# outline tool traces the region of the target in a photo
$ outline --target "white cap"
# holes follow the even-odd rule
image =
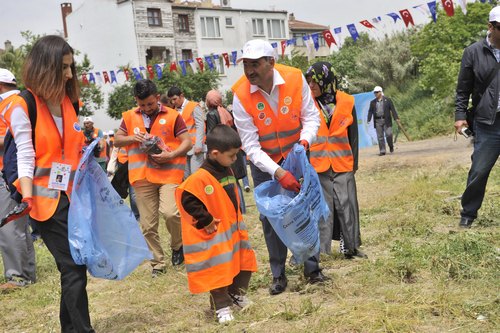
[[[107,134],[109,135],[113,135],[116,133],[112,130],[109,130]]]
[[[243,54],[237,59],[237,63],[241,62],[244,59],[259,59],[263,57],[274,57],[275,53],[274,49],[268,41],[263,40],[259,39],[254,39],[256,40],[251,40],[245,43],[243,47]]]
[[[382,92],[383,91],[382,87],[378,86],[374,86],[376,87],[373,89],[373,92]]]
[[[0,68],[0,82],[12,85],[16,85],[17,83],[14,75],[13,74],[13,73],[6,69],[2,68]]]
[[[498,6],[494,8],[489,12],[489,22],[500,22],[500,6]]]
[[[92,117],[85,117],[83,120],[84,124],[86,122],[92,122],[93,124],[93,120]]]

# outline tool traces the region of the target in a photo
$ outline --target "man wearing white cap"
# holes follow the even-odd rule
[[[280,165],[295,143],[300,143],[307,149],[314,140],[319,127],[319,112],[314,103],[309,86],[300,70],[291,67],[275,64],[275,51],[268,41],[261,40],[250,40],[243,46],[243,54],[237,61],[243,62],[244,74],[232,88],[234,95],[233,106],[234,120],[243,143],[243,147],[248,156],[255,186],[272,178],[276,178],[284,189],[297,192],[300,190],[300,185],[291,173],[283,169]],[[260,217],[269,254],[269,258],[273,279],[269,291],[272,296],[284,291],[287,285],[287,279],[285,275],[285,266],[287,254],[287,248],[279,238],[267,219],[262,214]],[[326,280],[319,267],[319,252],[317,256],[310,257],[304,264],[304,274],[312,284]]]
[[[382,156],[386,154],[386,139],[391,153],[395,152],[394,151],[392,125],[392,118],[397,121],[399,118],[391,99],[384,96],[382,87],[376,86],[373,91],[375,98],[370,103],[367,122],[370,122],[373,116],[374,122],[374,126],[376,130],[379,147],[379,155]]]
[[[35,282],[36,278],[35,269],[35,253],[32,238],[29,231],[28,216],[25,215],[7,224],[0,228],[0,251],[2,255],[4,270],[4,275],[7,282],[0,286],[0,292],[9,290],[25,286]],[[4,121],[3,115],[4,111],[10,103],[11,97],[17,95],[19,91],[16,86],[16,80],[13,74],[6,69],[0,68],[0,115],[0,152],[0,170],[4,169],[3,164],[4,139],[7,129],[7,125]],[[1,171],[0,172],[0,218],[4,217],[18,204],[10,198],[10,193],[7,189]]]
[[[465,49],[463,54],[456,92],[455,128],[457,133],[468,136],[474,133],[475,137],[472,158],[472,164],[468,176],[466,188],[461,199],[462,210],[459,226],[465,228],[470,228],[482,204],[489,175],[500,154],[500,77],[499,73],[500,65],[500,5],[490,10],[487,37],[471,45]],[[468,112],[469,99],[472,95],[472,107]]]
[[[106,170],[106,165],[108,158],[107,149],[107,143],[105,138],[101,129],[94,127],[94,123],[92,117],[88,116],[89,117],[84,117],[83,123],[84,127],[83,133],[85,138],[85,145],[89,145],[91,143],[95,140],[99,140],[99,144],[96,147],[95,156],[96,154],[96,160],[105,172]]]

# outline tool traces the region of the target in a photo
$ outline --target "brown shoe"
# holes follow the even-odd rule
[[[17,289],[21,288],[22,287],[12,282],[7,282],[5,283],[0,285],[0,293],[8,293]]]

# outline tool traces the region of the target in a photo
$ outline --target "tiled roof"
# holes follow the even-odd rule
[[[327,26],[311,23],[294,19],[293,20],[289,20],[289,26],[290,30],[314,30],[316,31],[329,29],[329,27]]]

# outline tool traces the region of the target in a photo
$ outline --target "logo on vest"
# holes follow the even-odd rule
[[[260,112],[258,115],[258,119],[260,120],[264,120],[266,115],[265,114],[264,112]]]
[[[214,187],[211,185],[207,185],[204,190],[207,195],[210,195],[214,193]]]
[[[141,132],[139,127],[135,127],[133,131],[134,134],[139,134]]]
[[[261,111],[264,110],[265,106],[266,105],[262,102],[258,102],[260,103],[257,103],[256,108],[257,106],[257,109]]]
[[[166,120],[164,119],[160,119],[159,122],[160,125],[162,125],[166,124]]]
[[[290,105],[292,102],[292,98],[290,96],[286,96],[284,99],[284,104],[286,105]]]
[[[286,115],[289,111],[289,110],[288,106],[283,106],[280,110],[280,112],[284,115]]]
[[[264,122],[266,126],[268,126],[272,123],[272,119],[270,118],[266,118]]]
[[[80,132],[81,131],[81,127],[76,121],[73,126],[73,127],[76,132]]]

